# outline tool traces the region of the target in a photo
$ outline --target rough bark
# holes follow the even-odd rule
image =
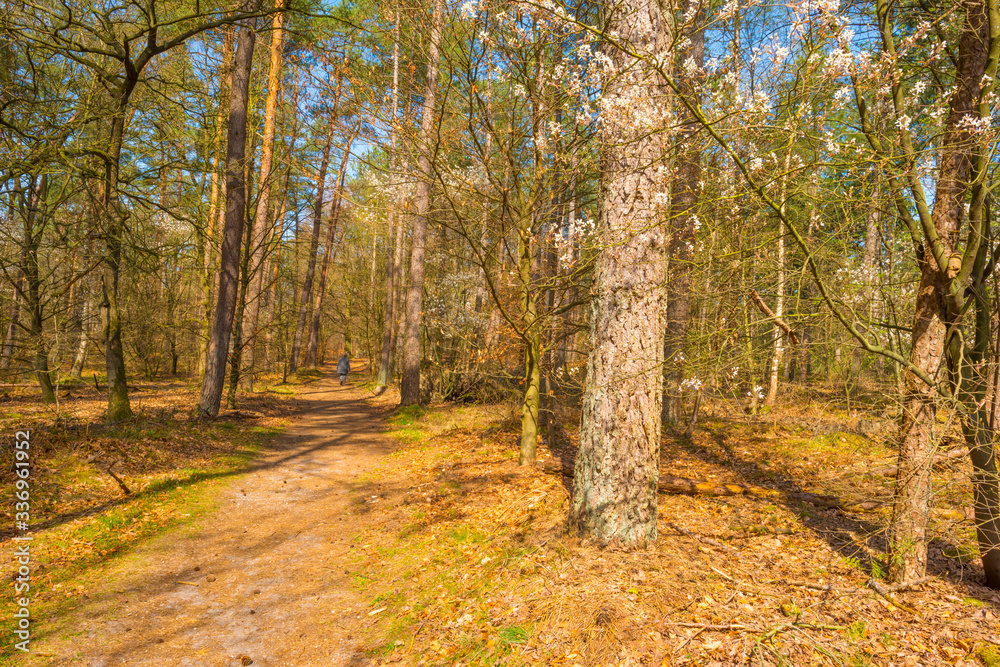
[[[985,72],[990,33],[985,1],[970,2],[966,8],[966,24],[960,41],[956,75],[957,82],[939,152],[938,177],[931,219],[933,231],[924,229],[925,240],[920,261],[920,280],[912,328],[911,365],[904,372],[904,395],[899,448],[899,459],[889,536],[890,548],[890,575],[896,583],[924,576],[927,562],[927,539],[926,530],[931,498],[931,464],[935,451],[936,403],[939,397],[937,385],[930,385],[919,377],[915,369],[934,379],[945,380],[940,374],[949,330],[960,315],[953,305],[949,308],[949,287],[959,271],[962,256],[957,250],[973,165],[974,143],[967,129],[960,127],[964,118],[976,116],[979,93]],[[974,437],[969,444],[974,463],[978,461],[989,469],[992,456],[980,456],[984,452]]]
[[[226,365],[237,299],[239,264],[246,206],[245,175],[246,130],[250,72],[256,36],[254,21],[241,22],[233,70],[233,84],[230,92],[229,123],[227,134],[227,157],[226,214],[220,258],[218,295],[212,331],[206,362],[206,369],[198,405],[199,415],[217,417],[220,408]]]
[[[427,75],[424,95],[420,134],[418,164],[419,178],[416,195],[416,205],[411,236],[411,252],[405,322],[403,371],[400,389],[402,406],[420,403],[420,330],[423,300],[424,267],[427,224],[431,201],[432,173],[432,158],[440,59],[440,46],[444,15],[444,0],[434,0],[428,55]]]
[[[662,182],[657,168],[663,164],[665,153],[661,136],[636,122],[629,110],[634,103],[648,104],[654,118],[665,104],[662,78],[617,49],[609,54],[619,73],[607,83],[603,94],[602,125],[602,179],[598,237],[603,244],[596,259],[592,303],[590,358],[569,519],[570,526],[601,544],[642,545],[656,541],[658,466],[662,393],[664,248],[665,241],[656,200],[668,185]],[[608,8],[608,31],[617,31],[619,39],[642,54],[663,54],[669,45],[670,21],[651,0],[628,0]]]
[[[222,56],[222,69],[224,73],[224,86],[220,89],[215,132],[209,211],[205,229],[202,262],[202,310],[203,314],[198,357],[198,375],[204,375],[211,329],[213,309],[213,299],[217,275],[214,270],[219,222],[219,201],[226,198],[224,178],[220,179],[220,162],[224,162],[223,151],[223,139],[225,131],[228,93],[232,90],[232,70],[231,61],[235,32],[234,26],[228,24],[225,28]]]

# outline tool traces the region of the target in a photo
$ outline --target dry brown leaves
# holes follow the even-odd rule
[[[463,417],[455,406],[439,406],[429,413],[453,430],[409,445],[389,460],[361,494],[377,489],[377,501],[369,504],[380,526],[362,535],[357,563],[377,614],[370,647],[383,664],[699,665],[978,665],[1000,639],[996,594],[979,585],[971,565],[943,557],[941,542],[935,544],[932,581],[883,597],[867,583],[879,574],[884,516],[859,515],[773,498],[660,496],[660,537],[654,550],[632,552],[601,549],[565,533],[565,517],[571,482],[535,469],[521,469],[516,464],[517,432],[490,427],[485,412]],[[692,443],[664,440],[665,473],[820,493],[885,494],[885,480],[866,478],[863,471],[884,459],[886,451],[836,433],[820,443],[800,443],[779,427],[709,419]],[[571,429],[559,452],[543,447],[541,456],[571,456],[573,434]]]

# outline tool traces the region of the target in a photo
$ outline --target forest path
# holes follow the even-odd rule
[[[219,667],[246,664],[261,666],[364,665],[367,659],[358,651],[360,626],[367,623],[366,606],[351,585],[349,552],[352,538],[366,523],[364,503],[353,499],[352,485],[397,445],[384,431],[384,422],[364,400],[365,392],[351,385],[341,386],[336,375],[327,375],[297,396],[299,406],[288,429],[250,466],[252,470],[225,488],[218,507],[186,530],[167,532],[110,569],[106,587],[96,586],[73,612],[74,636],[54,637],[37,648],[57,657],[54,664],[102,666],[121,665],[182,665]]]

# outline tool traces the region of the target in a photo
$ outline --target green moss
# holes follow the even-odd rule
[[[995,645],[985,644],[978,647],[975,651],[975,655],[982,663],[986,667],[1000,667],[1000,651]]]

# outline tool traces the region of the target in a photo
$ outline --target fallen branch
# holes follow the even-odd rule
[[[106,469],[106,472],[114,479],[123,491],[125,495],[131,495],[132,493],[129,488],[122,479],[117,476],[113,471],[114,466],[118,464],[118,460],[114,460]]]
[[[787,323],[782,318],[778,316],[770,309],[757,292],[756,290],[750,290],[749,295],[752,301],[763,314],[774,321],[775,325],[787,334],[793,344],[798,345],[800,340],[797,335]]]
[[[937,465],[965,457],[969,452],[968,448],[964,447],[959,447],[940,454],[935,455],[932,461],[932,465]],[[898,467],[895,463],[867,471],[867,474],[891,476],[896,474]]]
[[[827,592],[835,592],[837,588],[832,584],[819,584],[808,582],[785,580],[779,580],[774,583],[783,583],[790,586],[805,588],[818,591]]]
[[[878,501],[847,501],[836,497],[803,492],[788,492],[762,487],[733,483],[720,483],[704,480],[699,480],[669,475],[660,475],[658,483],[658,492],[687,495],[727,496],[746,495],[767,498],[780,498],[808,503],[819,507],[864,513],[876,511],[886,504]],[[549,459],[541,463],[541,467],[544,472],[551,474],[558,474],[572,478],[574,474],[574,464]]]
[[[916,585],[921,582],[918,580],[911,582],[906,582],[894,585],[891,590],[873,578],[869,578],[868,585],[877,593],[887,601],[894,606],[915,616],[919,617],[920,615],[917,611],[901,603],[891,595],[895,590],[902,590],[905,588]]]
[[[738,553],[738,550],[730,546],[707,537],[701,536],[686,530],[672,523],[667,522],[667,525],[678,532],[693,539],[694,539],[731,553]]]

